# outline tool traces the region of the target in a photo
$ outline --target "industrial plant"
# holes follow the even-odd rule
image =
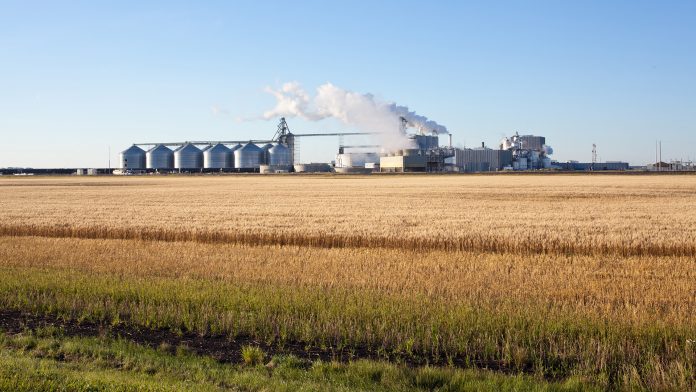
[[[456,148],[452,146],[450,133],[446,145],[441,145],[438,131],[420,128],[411,134],[408,130],[414,127],[403,117],[397,134],[401,142],[399,148],[388,148],[380,144],[362,145],[347,145],[343,143],[344,136],[367,135],[380,141],[380,132],[292,133],[285,119],[281,118],[274,136],[266,140],[197,141],[174,142],[136,143],[120,153],[119,168],[113,174],[129,174],[178,172],[187,173],[225,172],[254,173],[326,172],[353,173],[454,172],[528,171],[535,170],[629,170],[628,162],[588,163],[572,162],[560,163],[552,160],[553,149],[546,143],[546,138],[542,136],[514,134],[501,140],[497,148],[490,148],[483,143],[478,148]],[[340,141],[335,160],[329,163],[298,163],[300,137],[338,137]]]

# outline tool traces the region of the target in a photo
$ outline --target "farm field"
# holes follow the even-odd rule
[[[409,176],[236,176],[90,177],[0,178],[0,320],[0,362],[4,363],[0,387],[13,380],[31,385],[41,378],[32,372],[22,381],[12,369],[28,363],[57,377],[76,377],[85,358],[100,357],[89,350],[98,338],[106,348],[127,344],[131,363],[140,357],[189,364],[215,388],[278,389],[290,380],[296,388],[316,389],[323,383],[332,389],[479,389],[580,390],[592,388],[622,390],[687,390],[696,388],[696,176],[569,175]],[[106,360],[88,371],[112,381],[131,371],[140,375],[144,389],[158,378],[184,384],[162,365],[119,367]],[[177,358],[176,349],[162,350],[160,345],[180,342],[182,336],[194,339],[203,349]],[[245,364],[240,350],[251,345],[266,353],[266,360],[255,366]],[[291,371],[267,365],[275,355],[277,362],[305,363]],[[79,333],[89,326],[98,326],[98,337]],[[150,338],[127,342],[138,331],[147,331]],[[50,326],[75,333],[44,333]]]

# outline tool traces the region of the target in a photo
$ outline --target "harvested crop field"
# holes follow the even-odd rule
[[[470,369],[488,369],[508,375],[524,374],[541,382],[580,380],[585,387],[620,389],[691,389],[696,388],[696,176],[561,175],[435,176],[234,176],[94,178],[0,178],[0,314],[30,314],[64,322],[193,334],[203,339],[255,342],[266,351],[302,356],[299,350],[344,362],[366,358],[417,367],[429,365]]]

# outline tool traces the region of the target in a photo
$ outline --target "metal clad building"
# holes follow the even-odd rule
[[[542,151],[543,147],[546,143],[545,141],[545,137],[541,136],[527,135],[522,135],[518,137],[521,144],[521,148],[533,150],[538,151]]]
[[[382,156],[379,161],[380,165],[380,172],[422,172],[426,171],[427,163],[426,156],[419,154],[411,154],[407,155],[403,154],[387,156]]]
[[[437,148],[439,147],[439,137],[436,135],[412,135],[410,138],[414,141],[418,148],[422,150]]]
[[[464,149],[454,149],[454,165],[461,171],[469,172],[486,171],[496,171],[512,164],[512,151],[508,150],[496,150],[488,148]]]
[[[629,162],[599,162],[595,163],[587,162],[570,162],[552,162],[552,165],[560,167],[563,170],[586,171],[603,171],[607,170],[616,171],[623,171],[629,169]]]

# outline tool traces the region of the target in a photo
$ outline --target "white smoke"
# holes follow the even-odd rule
[[[383,146],[389,148],[403,148],[408,147],[408,139],[399,131],[401,124],[401,118],[405,118],[409,126],[416,128],[424,134],[438,133],[437,134],[449,133],[445,127],[425,117],[410,111],[408,107],[378,100],[371,94],[362,94],[342,89],[330,83],[323,84],[316,89],[316,95],[312,97],[296,82],[290,82],[282,85],[280,89],[273,89],[269,87],[265,90],[276,98],[277,102],[274,108],[264,113],[263,117],[268,120],[283,116],[288,117],[299,117],[312,121],[316,121],[328,118],[334,118],[367,132],[377,132]]]

